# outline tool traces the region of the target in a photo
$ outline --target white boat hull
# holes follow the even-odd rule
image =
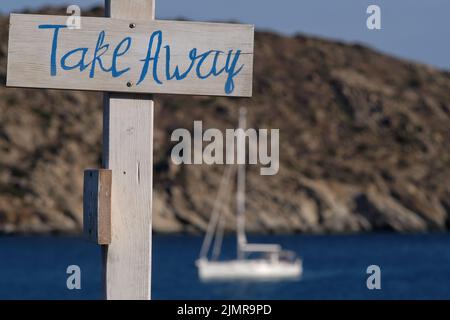
[[[238,279],[247,280],[271,280],[296,279],[300,277],[302,273],[302,263],[299,259],[293,262],[279,261],[271,261],[263,259],[257,260],[241,260],[219,261],[211,261],[204,259],[197,260],[197,264],[200,280],[234,280]]]

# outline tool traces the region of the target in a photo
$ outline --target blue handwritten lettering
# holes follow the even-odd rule
[[[230,59],[232,54],[232,50],[230,50],[228,56],[226,64],[225,69],[228,74],[228,77],[225,86],[225,93],[230,94],[234,91],[235,85],[233,78],[237,76],[241,71],[243,69],[244,65],[243,65],[236,71],[235,71],[237,63],[241,54],[241,50],[237,50],[233,60],[230,65]]]
[[[165,45],[166,53],[166,76],[167,80],[171,80],[175,78],[177,80],[181,80],[185,79],[192,69],[195,63],[195,61],[197,57],[197,49],[195,48],[192,49],[189,54],[189,57],[191,61],[190,65],[186,71],[182,74],[180,74],[180,71],[179,66],[175,66],[175,70],[172,76],[170,73],[171,51],[171,50],[169,45],[167,45],[166,47]]]
[[[51,70],[51,74],[52,76],[56,76],[57,72],[56,61],[56,57],[58,40],[59,30],[62,28],[67,28],[67,26],[65,25],[39,25],[38,28],[41,29],[54,29],[52,44],[51,57],[50,62]]]
[[[112,76],[114,77],[118,77],[127,72],[130,70],[130,66],[122,70],[118,71],[117,68],[117,57],[123,56],[130,48],[132,41],[131,37],[126,37],[118,44],[114,51],[112,62]],[[124,43],[126,43],[126,48],[122,51],[120,51],[120,49]]]
[[[216,76],[216,77],[223,73],[225,71],[225,67],[224,67],[218,71],[217,72],[217,67],[218,59],[221,54],[224,54],[224,52],[220,51],[216,51],[215,54],[212,66],[210,72],[204,77],[206,78],[210,77],[212,75]]]
[[[163,83],[159,76],[160,72],[165,75],[165,81],[180,81],[185,79],[191,74],[197,78],[203,80],[213,77],[218,77],[225,73],[226,77],[224,90],[226,94],[231,94],[235,88],[235,79],[244,68],[243,64],[239,66],[239,61],[242,54],[241,50],[230,50],[226,52],[218,50],[211,50],[200,53],[198,48],[192,48],[187,55],[188,61],[182,65],[173,64],[173,57],[170,45],[163,46],[163,33],[160,29],[150,35],[145,59],[138,60],[143,63],[137,85],[141,84],[147,77],[151,69],[152,80],[157,84],[162,85]],[[110,66],[106,66],[104,57],[111,45],[105,41],[106,35],[105,31],[101,31],[98,36],[95,48],[92,53],[92,60],[87,61],[90,51],[89,47],[75,48],[63,54],[60,60],[58,60],[58,39],[60,29],[68,27],[64,25],[39,25],[39,29],[53,29],[53,35],[50,62],[50,76],[57,76],[57,61],[61,69],[66,71],[77,69],[82,72],[90,67],[89,78],[94,78],[98,70],[107,73],[111,73],[112,78],[117,78],[130,71],[133,66],[118,67],[118,59],[128,53],[132,44],[132,37],[124,37],[114,48],[110,62]],[[165,50],[165,62],[162,66],[163,70],[159,70],[162,50]]]
[[[78,48],[73,50],[72,50],[65,54],[61,59],[61,68],[64,70],[70,70],[78,68],[82,71],[86,69],[89,65],[85,65],[84,63],[85,57],[89,49],[85,48]],[[77,53],[77,52],[81,52],[81,56],[80,59],[77,64],[70,66],[67,63],[67,59],[71,57],[73,55]]]
[[[146,58],[140,61],[144,61],[144,66],[143,66],[140,78],[137,84],[138,85],[144,80],[147,74],[150,62],[153,61],[153,78],[157,84],[162,84],[158,77],[157,72],[159,57],[160,52],[162,43],[162,31],[155,31],[151,36],[149,42],[147,54]],[[157,42],[155,50],[155,54],[153,58],[151,53],[152,51],[153,43],[155,38],[157,38]]]
[[[94,59],[93,57],[90,73],[90,78],[93,78],[95,74],[95,69],[97,61],[100,67],[104,72],[108,72],[112,70],[111,69],[105,68],[101,59],[102,56],[106,53],[109,48],[109,44],[103,44],[105,36],[105,31],[101,31],[99,35],[94,53]]]

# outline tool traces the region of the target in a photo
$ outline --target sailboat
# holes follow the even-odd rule
[[[298,279],[302,273],[302,260],[294,252],[283,250],[279,244],[265,244],[249,243],[246,236],[245,227],[245,188],[246,172],[245,164],[237,164],[237,170],[235,165],[227,168],[220,184],[219,190],[200,253],[200,256],[196,263],[200,280],[269,280]],[[237,240],[237,258],[232,260],[219,260],[224,231],[224,218],[221,214],[224,201],[230,193],[226,193],[231,181],[237,172],[236,219],[237,226],[236,230]],[[246,130],[246,109],[240,109],[239,128]]]

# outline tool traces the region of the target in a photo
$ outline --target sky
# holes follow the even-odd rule
[[[432,65],[439,68],[450,70],[450,7],[450,0],[307,0],[167,0],[156,0],[156,19],[167,19],[186,18],[199,21],[228,21],[232,20],[255,25],[259,30],[270,30],[289,35],[301,33],[350,42],[362,43],[388,54]],[[45,5],[58,5],[77,4],[83,9],[95,5],[103,4],[102,0],[0,0],[0,13],[18,12],[25,7],[36,8]],[[381,30],[368,30],[366,26],[367,8],[371,3],[381,7]]]

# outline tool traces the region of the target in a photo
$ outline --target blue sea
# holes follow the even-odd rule
[[[450,299],[450,234],[412,235],[380,234],[363,235],[315,236],[259,236],[249,237],[251,241],[282,244],[286,248],[297,252],[303,258],[304,274],[298,281],[266,282],[202,282],[198,279],[195,263],[202,241],[201,237],[182,235],[155,235],[153,241],[152,299]],[[0,240],[0,299],[98,299],[102,298],[101,271],[101,252],[99,247],[78,237],[38,237],[2,236]],[[66,284],[67,277],[66,270],[69,265],[78,265],[81,269],[81,290],[68,290]],[[368,290],[366,283],[368,276],[367,267],[371,265],[378,265],[381,270],[381,290]],[[225,237],[223,252],[226,258],[234,257],[235,237]]]

